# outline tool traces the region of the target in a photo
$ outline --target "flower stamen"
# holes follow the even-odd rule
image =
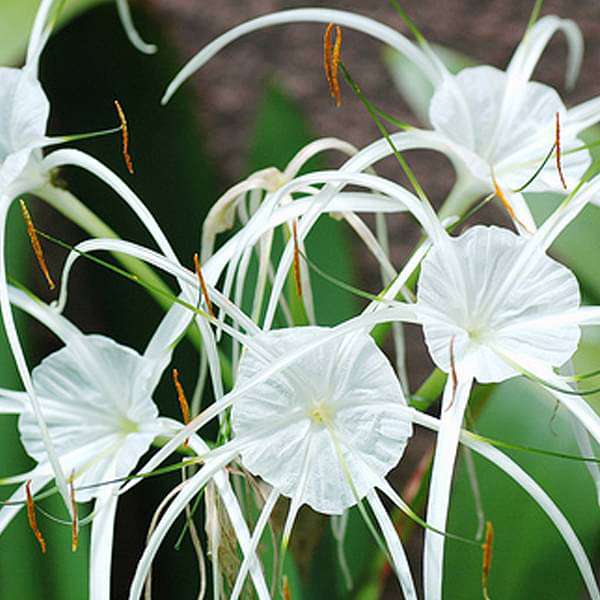
[[[184,424],[187,425],[190,421],[190,411],[188,402],[182,385],[179,380],[179,372],[175,367],[172,371],[172,376],[173,382],[175,386]],[[188,443],[188,438],[184,442],[184,447],[187,447]]]
[[[72,552],[76,552],[78,547],[79,535],[79,523],[77,506],[74,487],[73,483],[74,473],[73,473],[69,481],[69,491],[70,499],[72,510],[73,517],[72,522],[72,533],[71,546]]]
[[[492,174],[492,179],[494,187],[495,195],[499,198],[505,209],[508,213],[512,220],[517,223],[525,230],[529,233],[532,233],[526,225],[518,218],[511,205],[504,193],[500,187],[498,182],[493,173]]]
[[[489,571],[490,573],[492,558],[492,547],[494,535],[493,525],[491,521],[487,521],[486,526],[485,542],[482,545],[483,552],[482,569],[482,584],[483,596],[485,600],[489,600],[488,587]]]
[[[301,280],[300,259],[300,254],[298,241],[297,228],[297,220],[294,220],[292,224],[292,232],[294,248],[293,259],[293,268],[296,290],[297,294],[301,299],[302,295],[302,284]]]
[[[338,68],[340,63],[342,39],[342,31],[340,26],[330,23],[327,27],[324,36],[324,69],[328,84],[331,97],[334,98],[336,107],[341,106],[341,94],[338,76]],[[332,42],[332,35],[335,28],[335,42]]]
[[[129,150],[129,136],[128,125],[125,114],[118,100],[114,100],[114,104],[121,124],[122,138],[122,150],[124,161],[129,173],[133,175],[134,173],[133,162]]]
[[[560,131],[560,116],[557,111],[556,116],[555,124],[556,122],[555,131],[555,142],[556,154],[555,152],[557,170],[560,178],[561,183],[564,189],[567,190],[567,185],[561,163],[561,154]]]
[[[38,526],[33,497],[31,491],[31,480],[28,480],[25,485],[28,523],[33,533],[41,548],[42,553],[46,554],[46,543],[42,534]]]
[[[455,340],[455,336],[453,336],[450,341],[449,351],[450,355],[450,364],[451,390],[451,400],[449,404],[445,410],[449,410],[454,403],[457,389],[458,385],[458,379],[456,371],[455,357],[454,344]]]
[[[215,315],[208,291],[208,288],[202,272],[198,254],[199,253],[195,253],[193,257],[194,265],[196,274],[200,285],[201,293],[203,297],[206,304],[207,310],[211,317],[215,318]]]
[[[40,268],[46,280],[50,290],[55,290],[55,284],[51,276],[46,262],[44,256],[42,246],[40,241],[30,213],[24,201],[21,198],[20,203],[23,218],[25,222],[28,236],[29,236],[32,248]]]

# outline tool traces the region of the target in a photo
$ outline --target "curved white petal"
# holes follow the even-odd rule
[[[584,46],[583,37],[580,29],[574,21],[560,18],[553,15],[548,15],[538,20],[526,33],[522,41],[517,48],[507,69],[508,76],[520,82],[524,82],[529,80],[542,54],[550,40],[557,32],[562,31],[566,38],[569,50],[566,73],[566,86],[569,88],[573,87],[578,77],[583,56]]]
[[[186,482],[179,493],[165,512],[149,540],[141,558],[138,563],[135,575],[131,585],[129,596],[129,600],[138,600],[141,596],[146,578],[153,560],[164,538],[175,521],[196,494],[232,459],[234,455],[226,455],[215,460],[207,462],[195,475]]]
[[[118,12],[123,26],[129,40],[138,50],[146,54],[153,54],[157,52],[157,48],[155,45],[144,42],[137,30],[133,22],[128,2],[128,0],[116,0]]]
[[[430,56],[397,31],[369,18],[349,12],[336,10],[316,8],[303,8],[273,13],[253,19],[242,24],[221,35],[206,46],[185,65],[169,85],[162,101],[164,105],[185,81],[217,53],[235,40],[254,31],[280,24],[304,22],[333,23],[363,32],[383,42],[407,57],[420,68],[428,79],[434,84],[439,81],[441,75],[438,65],[432,61]]]
[[[255,559],[254,555],[266,526],[268,522],[274,507],[279,497],[279,493],[274,489],[272,489],[262,510],[253,532],[248,554],[246,554],[238,570],[234,587],[230,596],[230,600],[237,600],[242,592],[245,581],[251,562]]]
[[[553,501],[537,483],[520,467],[513,461],[499,450],[486,443],[476,440],[472,434],[463,430],[460,438],[462,443],[471,448],[501,469],[525,490],[548,516],[564,539],[582,575],[591,598],[599,600],[600,594],[593,569],[582,546],[570,524]],[[436,431],[441,427],[437,419],[410,408],[414,423],[419,424]]]

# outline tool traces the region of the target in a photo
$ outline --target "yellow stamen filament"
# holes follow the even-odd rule
[[[175,386],[184,424],[187,425],[190,421],[190,414],[189,405],[182,385],[179,380],[179,374],[178,370],[174,368],[172,371],[172,376],[173,382]],[[186,439],[183,445],[186,446],[188,445],[188,440]]]
[[[35,257],[51,291],[55,289],[55,284],[51,276],[45,260],[43,250],[30,213],[24,201],[20,199],[20,204],[23,218],[25,222],[27,231]]]
[[[331,97],[335,99],[335,104],[338,108],[341,104],[341,94],[338,76],[338,70],[341,56],[342,34],[341,28],[337,25],[330,23],[326,29],[324,37],[324,69],[328,84]],[[335,42],[332,42],[332,35],[335,28]]]
[[[565,190],[567,190],[567,186],[566,182],[562,168],[561,159],[560,127],[560,116],[558,112],[556,114],[555,141],[556,155],[556,165],[557,169],[560,179],[562,185]]]
[[[122,151],[125,164],[130,174],[134,174],[133,162],[129,150],[129,135],[128,126],[125,114],[118,100],[114,100],[114,104],[121,124],[122,138]]]
[[[300,254],[298,241],[297,228],[297,223],[295,219],[292,224],[292,231],[294,247],[293,262],[293,269],[296,288],[297,293],[299,297],[302,297],[302,287],[300,265]]]
[[[46,554],[46,543],[42,534],[38,526],[33,497],[31,491],[31,481],[27,481],[25,487],[26,494],[27,514],[29,525],[33,533],[41,548],[42,553]]]
[[[77,505],[76,501],[75,492],[73,484],[73,475],[69,482],[69,487],[70,499],[73,517],[72,524],[72,533],[71,546],[72,552],[76,552],[78,547],[79,535],[79,526]]]
[[[486,530],[485,541],[482,547],[483,551],[482,570],[482,583],[483,595],[485,600],[489,600],[488,587],[489,572],[491,568],[492,558],[492,549],[494,534],[493,525],[489,520],[486,524]]]
[[[492,173],[492,179],[494,187],[495,194],[501,201],[505,209],[508,213],[512,220],[520,225],[524,229],[528,232],[532,233],[523,223],[517,216],[512,207],[498,183],[494,175]]]
[[[211,317],[215,318],[215,314],[214,312],[212,303],[210,299],[207,286],[201,268],[199,258],[197,253],[195,253],[193,258],[194,262],[195,271],[200,285],[201,293],[203,297],[206,304],[207,310]]]

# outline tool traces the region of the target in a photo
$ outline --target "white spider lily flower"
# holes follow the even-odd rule
[[[42,0],[34,21],[28,47],[25,66],[21,69],[0,67],[0,308],[10,347],[16,362],[19,374],[31,401],[47,452],[55,473],[58,485],[68,510],[71,511],[66,480],[46,428],[24,354],[18,336],[11,311],[6,281],[5,248],[5,225],[9,209],[16,198],[25,193],[37,193],[43,198],[47,195],[51,172],[60,166],[73,165],[90,171],[114,189],[142,221],[166,256],[176,260],[174,252],[155,219],[133,192],[112,172],[90,156],[75,150],[59,150],[43,158],[41,148],[68,141],[69,137],[50,137],[45,134],[50,109],[48,100],[38,79],[38,67],[39,59],[54,25],[57,16],[51,13],[56,7],[56,0]],[[60,195],[49,202],[54,206],[79,222],[85,221],[89,223],[93,216],[76,202],[65,202],[65,197]],[[96,220],[93,224],[102,223]]]
[[[376,323],[399,320],[418,322],[415,308],[399,304],[352,320],[332,329],[308,327],[260,332],[245,340],[247,348],[240,364],[239,378],[234,389],[219,402],[207,409],[153,457],[141,472],[156,467],[186,434],[199,428],[231,405],[235,436],[231,442],[204,455],[204,466],[182,489],[159,523],[139,563],[130,594],[131,600],[139,598],[147,571],[163,539],[177,518],[215,471],[240,455],[242,464],[274,486],[252,535],[251,551],[255,550],[279,494],[289,495],[293,500],[284,529],[284,544],[288,539],[298,507],[305,501],[316,509],[330,513],[340,512],[364,493],[380,526],[405,593],[410,594],[409,569],[401,546],[377,495],[376,487],[401,508],[407,508],[383,476],[388,469],[386,454],[394,448],[401,453],[412,421],[437,430],[448,425],[406,407],[399,384],[386,360],[365,332]],[[597,600],[600,596],[589,561],[573,530],[553,502],[532,479],[500,452],[464,433],[461,440],[504,470],[531,495],[548,514],[570,548],[592,597]],[[240,591],[250,561],[243,561],[231,598]],[[394,398],[379,394],[386,389]],[[331,398],[334,403],[323,402],[323,398]]]
[[[553,16],[543,17],[530,27],[516,50],[506,71],[487,66],[464,69],[455,76],[450,73],[424,40],[417,45],[387,26],[357,14],[327,9],[294,9],[258,17],[231,29],[206,46],[183,67],[168,87],[162,102],[167,102],[184,81],[222,49],[240,37],[256,30],[285,23],[310,22],[333,23],[361,31],[379,40],[407,57],[434,86],[434,94],[428,111],[433,131],[411,129],[407,134],[417,147],[428,147],[445,153],[453,163],[457,172],[457,183],[442,215],[460,214],[480,196],[499,191],[516,225],[523,233],[535,231],[536,225],[520,190],[564,192],[564,185],[571,190],[590,164],[591,157],[577,136],[582,131],[600,120],[600,100],[594,99],[568,110],[557,92],[547,85],[529,80],[548,42],[559,30],[565,34],[568,44],[567,87],[573,86],[577,78],[583,53],[583,43],[580,30],[574,22]],[[559,142],[562,161],[560,173],[552,160],[533,177],[555,147]]]
[[[32,371],[33,381],[49,431],[64,471],[71,473],[76,502],[95,501],[92,525],[90,564],[90,599],[109,600],[114,526],[118,497],[115,487],[121,479],[128,477],[157,436],[172,437],[183,426],[177,422],[160,417],[152,395],[170,359],[171,351],[151,343],[143,355],[104,336],[83,334],[76,327],[50,307],[12,287],[10,293],[13,304],[39,320],[64,342],[64,347],[47,357]],[[38,464],[32,471],[2,480],[3,484],[30,481],[35,494],[54,478],[38,428],[25,394],[0,389],[0,413],[19,413],[19,429],[24,449]],[[250,535],[225,472],[215,473],[214,481],[236,530],[243,552],[248,552]],[[0,511],[0,531],[4,530],[23,505],[4,506]],[[264,578],[258,567],[252,566],[250,573],[257,589],[266,590]],[[196,453],[205,453],[209,448],[196,436],[190,436],[189,445]],[[23,502],[25,495],[24,485],[12,495],[11,502]]]
[[[286,547],[298,509],[305,503],[322,514],[340,514],[364,498],[371,506],[387,543],[406,598],[417,598],[409,567],[397,534],[374,489],[378,487],[405,508],[385,480],[385,476],[399,461],[412,431],[411,424],[402,411],[406,404],[399,382],[386,358],[367,334],[358,332],[327,342],[328,328],[306,327],[259,332],[246,339],[246,351],[242,356],[235,388],[231,394],[239,396],[239,401],[233,405],[232,424],[234,435],[232,442],[205,455],[205,466],[186,485],[161,519],[141,559],[131,589],[130,598],[139,598],[147,570],[164,536],[183,508],[206,483],[208,475],[241,454],[241,462],[250,472],[261,477],[273,487],[254,536],[253,551],[278,497],[283,494],[292,500],[283,534]],[[259,385],[252,386],[252,382],[275,362],[287,357],[310,342],[314,350]],[[243,561],[231,598],[238,598],[250,561]]]
[[[457,238],[448,238],[437,243],[422,262],[417,294],[417,311],[424,330],[425,341],[435,364],[450,375],[444,394],[441,411],[441,425],[433,466],[427,516],[429,524],[439,529],[445,528],[453,468],[458,437],[473,380],[483,383],[500,382],[523,373],[532,375],[551,386],[565,391],[548,388],[549,392],[572,413],[600,444],[600,417],[581,397],[569,394],[569,387],[552,370],[568,361],[577,349],[581,325],[590,309],[580,309],[580,295],[577,280],[569,270],[546,255],[544,244],[559,233],[557,227],[550,236],[545,230],[528,239],[502,228],[475,226]],[[428,531],[426,535],[424,574],[426,599],[441,598],[444,539]]]

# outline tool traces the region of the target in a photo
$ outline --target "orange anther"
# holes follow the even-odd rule
[[[566,182],[562,168],[561,159],[560,127],[560,116],[557,111],[555,122],[555,146],[556,150],[555,154],[556,158],[556,165],[560,180],[562,185],[565,190],[567,190],[567,186]]]
[[[504,193],[500,187],[498,182],[492,173],[492,179],[494,187],[495,194],[501,201],[504,207],[513,221],[517,223],[525,230],[530,233],[532,233],[527,226],[524,225],[522,221],[518,218],[511,205]]]
[[[342,35],[342,29],[337,25],[330,23],[327,27],[324,36],[324,68],[329,88],[330,94],[335,101],[336,106],[341,106],[341,94],[338,77],[338,69],[341,55]],[[332,35],[335,28],[335,42],[332,42]]]
[[[174,368],[172,371],[172,376],[173,382],[175,386],[184,424],[187,425],[190,421],[190,414],[189,405],[182,385],[179,380],[179,374],[178,370]],[[184,447],[188,445],[188,440],[186,439],[184,443]]]
[[[302,287],[300,265],[300,254],[298,241],[297,228],[297,222],[295,219],[292,224],[292,231],[294,247],[293,262],[293,269],[296,288],[297,293],[299,297],[302,297]]]
[[[202,295],[206,304],[207,310],[211,317],[215,318],[215,314],[214,312],[212,303],[210,299],[207,286],[201,268],[199,258],[197,253],[195,253],[193,258],[194,262],[195,270],[200,286]]]
[[[77,505],[76,501],[75,492],[73,484],[73,478],[72,476],[69,482],[69,487],[70,499],[73,517],[72,524],[72,534],[71,538],[72,544],[72,552],[76,552],[78,547],[79,535],[79,526]]]
[[[129,137],[128,126],[125,114],[118,100],[114,100],[114,104],[121,124],[122,138],[122,149],[124,161],[130,174],[134,174],[133,162],[130,154],[129,153]]]
[[[38,526],[33,497],[31,491],[31,481],[27,481],[25,485],[27,509],[27,515],[29,524],[32,531],[41,548],[42,553],[46,553],[46,543]]]
[[[24,201],[21,198],[20,203],[23,218],[25,222],[28,236],[29,236],[32,248],[40,268],[46,280],[50,290],[54,290],[55,284],[51,276],[44,258],[43,250],[29,211]]]
[[[486,530],[485,541],[482,547],[483,551],[482,570],[482,586],[484,598],[487,600],[489,598],[488,591],[488,585],[489,573],[491,568],[492,558],[492,549],[494,534],[493,526],[491,521],[486,522]]]

